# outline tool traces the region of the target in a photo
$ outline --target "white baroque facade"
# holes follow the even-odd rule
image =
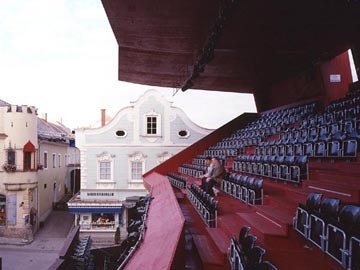
[[[148,90],[137,100],[131,103],[131,105],[120,110],[108,124],[95,129],[78,129],[75,134],[76,144],[80,151],[81,162],[81,188],[80,193],[73,197],[68,204],[70,212],[75,214],[75,224],[80,226],[80,231],[115,231],[116,227],[125,223],[127,214],[124,207],[127,198],[146,195],[146,191],[143,185],[142,175],[156,166],[213,131],[200,127],[190,120],[181,109],[175,107],[158,92],[154,90]]]

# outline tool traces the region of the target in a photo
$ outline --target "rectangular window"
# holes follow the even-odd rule
[[[131,179],[134,180],[141,180],[142,178],[142,173],[143,175],[142,171],[143,163],[141,162],[131,162]]]
[[[6,162],[10,165],[15,165],[15,151],[11,149],[9,149],[7,153],[8,154],[7,157],[8,161]]]
[[[147,134],[157,134],[157,117],[155,116],[148,116],[147,119]]]
[[[58,154],[58,166],[60,169],[61,165],[61,154]]]
[[[56,166],[56,154],[53,154],[52,156],[53,168],[57,167]]]
[[[45,152],[43,154],[44,161],[43,159],[44,165],[44,169],[47,169],[48,167],[48,154],[49,153]]]
[[[100,180],[111,180],[111,162],[107,161],[101,161],[99,164],[100,168],[99,166],[100,176]]]

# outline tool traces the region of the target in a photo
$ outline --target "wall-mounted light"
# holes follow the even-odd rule
[[[22,207],[24,204],[24,202],[21,202],[19,205],[19,207]]]

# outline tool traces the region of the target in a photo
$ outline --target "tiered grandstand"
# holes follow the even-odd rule
[[[145,176],[146,183],[156,189],[171,184],[174,197],[165,199],[167,211],[177,211],[186,218],[183,226],[181,220],[173,220],[168,224],[164,215],[157,223],[165,222],[170,228],[178,222],[182,226],[181,237],[178,241],[177,252],[183,248],[183,253],[180,257],[185,258],[185,264],[192,269],[359,269],[360,233],[360,185],[358,181],[360,170],[358,158],[359,150],[360,116],[360,84],[353,84],[359,89],[349,91],[345,96],[324,106],[318,100],[280,108],[258,114],[244,114],[221,128],[228,130],[228,134],[213,140],[211,135],[177,155]],[[213,198],[201,191],[199,176],[204,170],[204,160],[207,155],[218,156],[229,172],[222,182],[220,195]],[[241,236],[240,231],[247,228],[247,236]],[[172,268],[177,269],[179,263],[174,260]],[[191,245],[191,252],[184,252],[187,245]],[[194,153],[194,149],[199,149],[206,144],[207,147]],[[152,180],[156,172],[156,184],[154,186]],[[156,241],[149,236],[149,242]],[[161,211],[161,206],[153,212]],[[147,245],[145,236],[144,251]]]
[[[294,3],[290,1],[246,1],[232,0],[210,1],[168,1],[162,0],[150,2],[101,0],[119,46],[119,79],[130,82],[175,88],[174,93],[185,95],[189,89],[200,89],[252,93],[259,113],[244,113],[145,174],[144,183],[153,198],[149,207],[145,233],[140,246],[123,269],[281,269],[360,269],[360,173],[359,158],[360,120],[360,85],[352,75],[359,75],[360,52],[359,23],[360,5],[358,1],[303,1]],[[228,171],[221,184],[221,193],[213,199],[201,190],[199,176],[204,171],[204,158],[209,155],[218,157]],[[351,58],[356,68],[351,69]]]

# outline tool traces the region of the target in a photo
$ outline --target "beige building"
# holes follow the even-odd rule
[[[32,234],[38,230],[40,222],[44,222],[56,203],[63,199],[65,192],[71,189],[71,171],[75,170],[78,165],[78,155],[75,147],[71,147],[71,142],[74,146],[71,132],[63,126],[50,123],[38,117],[36,108],[32,106],[16,106],[0,100],[0,227],[0,236],[24,238],[31,241]]]

